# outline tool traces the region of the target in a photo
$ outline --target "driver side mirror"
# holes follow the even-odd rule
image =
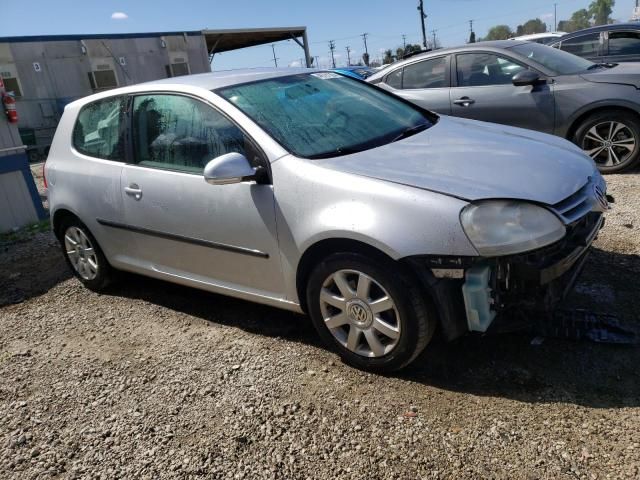
[[[215,158],[207,163],[204,169],[204,178],[207,183],[214,185],[222,185],[233,184],[248,181],[256,181],[258,171],[251,166],[248,160],[243,154],[232,152]]]
[[[540,75],[534,71],[528,70],[523,70],[513,76],[512,80],[513,86],[531,86],[536,84],[541,81]]]

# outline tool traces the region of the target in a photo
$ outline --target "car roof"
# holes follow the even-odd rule
[[[161,89],[179,90],[183,87],[200,88],[208,91],[229,86],[304,73],[310,73],[323,71],[319,69],[299,68],[256,68],[254,69],[246,69],[228,70],[173,77],[145,82],[118,88],[111,89],[83,97],[68,104],[67,107],[74,108],[104,98],[115,96]]]
[[[528,42],[519,40],[510,39],[508,40],[501,40],[480,42],[453,47],[438,49],[414,55],[404,60],[400,60],[393,63],[378,71],[366,79],[369,81],[374,80],[383,76],[397,67],[423,59],[454,53],[461,51],[485,50],[497,49],[495,50],[508,49],[523,44],[528,44]]]
[[[595,33],[607,30],[640,30],[640,22],[627,22],[629,23],[624,23],[608,24],[591,27],[573,32],[566,34],[561,38],[568,38],[572,37],[579,36],[586,33]]]
[[[246,69],[228,70],[166,78],[143,83],[141,85],[152,87],[155,85],[164,86],[168,84],[189,86],[203,88],[208,90],[212,90],[238,84],[304,73],[308,73],[319,70],[315,69],[299,68],[255,68],[253,69]]]
[[[547,32],[543,33],[530,34],[514,37],[510,40],[530,40],[550,37],[551,38],[556,37],[560,37],[566,35],[566,32]]]

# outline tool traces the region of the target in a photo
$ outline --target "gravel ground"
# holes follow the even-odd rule
[[[541,343],[528,334],[469,336],[450,344],[433,344],[413,366],[396,376],[373,376],[345,366],[319,343],[306,317],[128,274],[108,294],[98,295],[86,290],[68,274],[55,242],[50,233],[41,233],[28,240],[0,247],[0,478],[244,478],[317,479],[547,478],[640,479],[640,348],[545,338]],[[640,173],[607,177],[617,201],[570,304],[616,315],[627,325],[638,326],[637,277],[640,272]]]

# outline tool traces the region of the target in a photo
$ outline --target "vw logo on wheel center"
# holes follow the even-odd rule
[[[367,305],[359,300],[354,300],[348,305],[347,312],[349,317],[351,321],[352,321],[360,326],[366,326],[370,323],[372,319],[372,315],[370,310]]]

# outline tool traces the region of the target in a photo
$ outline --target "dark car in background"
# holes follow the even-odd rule
[[[573,54],[585,58],[596,63],[640,62],[640,22],[632,23],[603,25],[573,32],[562,37],[549,45]]]
[[[602,172],[618,172],[635,164],[640,157],[640,67],[630,63],[614,65],[597,64],[554,48],[536,43],[506,40],[502,41],[479,43],[425,53],[396,63],[366,80],[423,107],[443,114],[531,129],[559,136],[573,141],[592,157]]]

